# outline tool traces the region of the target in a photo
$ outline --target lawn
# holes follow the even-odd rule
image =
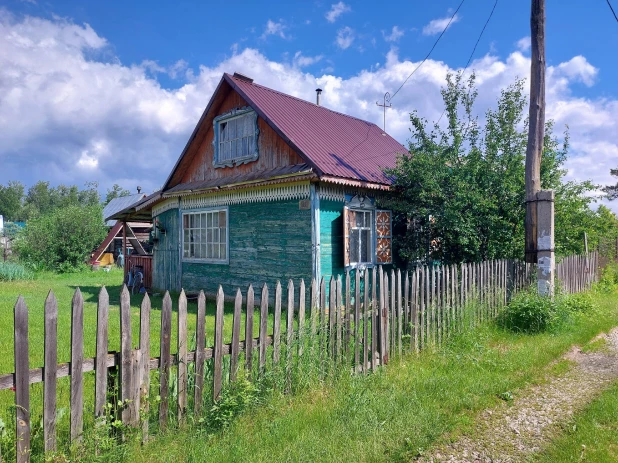
[[[335,385],[313,388],[296,396],[274,396],[263,406],[248,412],[235,421],[227,430],[211,434],[196,426],[160,436],[145,447],[133,447],[126,459],[130,461],[192,462],[275,461],[313,462],[326,461],[380,462],[409,461],[424,453],[433,445],[444,440],[455,439],[460,432],[472,429],[469,425],[480,410],[493,406],[509,392],[515,395],[520,388],[531,383],[542,381],[548,370],[564,368],[563,362],[553,364],[573,343],[584,345],[598,333],[618,324],[618,293],[594,296],[600,310],[578,318],[556,334],[515,335],[490,326],[484,326],[471,333],[452,339],[443,350],[408,356],[367,377],[343,377]],[[563,461],[550,458],[544,461]]]
[[[69,362],[70,355],[71,302],[75,289],[79,287],[84,299],[84,354],[86,358],[94,357],[96,349],[97,300],[100,289],[105,286],[109,294],[110,303],[109,322],[109,351],[119,351],[120,341],[119,299],[123,277],[122,269],[112,269],[109,273],[101,271],[64,274],[40,273],[35,280],[5,282],[0,280],[0,374],[14,372],[13,351],[13,309],[18,296],[23,296],[29,310],[29,346],[30,368],[42,367],[44,355],[44,303],[50,288],[54,293],[58,301],[58,363]],[[58,410],[61,417],[59,427],[60,439],[66,441],[68,424],[69,382],[67,377],[58,380]],[[151,356],[159,356],[160,322],[163,294],[155,294],[151,295],[152,308],[151,315]],[[37,419],[42,413],[42,384],[36,384],[31,387],[31,411],[33,418],[33,452],[41,439],[36,434],[38,424]],[[0,438],[2,433],[2,423],[12,423],[14,393],[10,390],[2,390],[0,394]],[[85,418],[87,427],[93,417],[94,385],[92,372],[85,375]],[[133,345],[137,347],[139,336],[139,309],[143,295],[132,295],[131,302]],[[215,298],[207,298],[206,317],[207,347],[212,345],[214,333]],[[197,302],[188,302],[188,331],[189,347],[193,349],[196,323]],[[233,304],[225,303],[224,342],[231,342]],[[173,309],[172,318],[172,353],[177,352],[177,310],[178,294],[172,294]],[[256,338],[259,328],[259,307],[254,314],[254,331]],[[240,339],[244,339],[244,315]],[[272,333],[272,314],[268,324]]]

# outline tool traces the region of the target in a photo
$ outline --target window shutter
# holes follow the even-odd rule
[[[344,207],[343,213],[344,235],[344,265],[349,267],[350,263],[350,231],[353,224],[355,220],[355,215],[354,211],[351,211],[348,207]]]
[[[386,210],[376,210],[376,252],[377,264],[388,264],[392,263],[392,211]]]

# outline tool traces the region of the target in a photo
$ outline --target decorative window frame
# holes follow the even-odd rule
[[[375,198],[361,194],[351,195],[346,193],[344,207],[344,221],[348,220],[348,211],[370,212],[370,237],[369,241],[371,262],[345,262],[345,254],[344,257],[344,266],[346,270],[371,268],[376,265],[376,232],[375,227],[376,213]],[[344,254],[348,252],[347,247],[349,244],[349,235],[346,237],[344,231]],[[348,225],[344,226],[348,230]]]
[[[229,265],[230,256],[229,241],[230,237],[229,220],[229,207],[225,206],[215,206],[217,207],[200,208],[181,211],[180,230],[180,236],[181,246],[180,250],[181,254],[182,262],[207,264],[222,265]],[[184,257],[184,216],[186,215],[197,214],[207,212],[213,212],[216,211],[226,211],[226,259],[197,258],[193,257]]]
[[[258,115],[250,106],[238,109],[234,109],[228,112],[215,117],[213,121],[213,129],[214,133],[213,142],[214,153],[213,158],[213,166],[216,168],[231,167],[255,161],[259,158],[258,147],[259,130],[258,123]],[[239,158],[223,161],[219,161],[219,124],[231,119],[248,114],[253,118],[255,133],[253,148],[252,152],[250,155]]]

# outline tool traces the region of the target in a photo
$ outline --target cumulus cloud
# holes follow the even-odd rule
[[[328,22],[333,23],[344,13],[351,11],[351,6],[347,5],[342,1],[331,5],[331,9],[325,14],[325,16]]]
[[[392,29],[391,34],[386,34],[383,30],[382,33],[385,41],[390,42],[395,42],[399,41],[400,38],[404,36],[405,32],[395,25]]]
[[[440,33],[446,28],[449,23],[452,25],[460,20],[460,16],[456,15],[452,18],[452,22],[450,16],[442,18],[438,18],[430,21],[428,24],[423,27],[422,31],[423,35],[435,35]]]
[[[15,179],[30,185],[39,180],[49,180],[53,183],[81,184],[90,180],[99,181],[103,191],[115,182],[132,190],[139,184],[150,192],[162,185],[177,159],[223,73],[237,71],[250,76],[258,83],[313,102],[315,87],[323,88],[322,105],[382,125],[382,111],[374,105],[386,91],[393,92],[419,63],[401,59],[395,47],[389,51],[383,61],[346,78],[333,74],[332,64],[327,59],[297,54],[287,63],[271,60],[256,49],[241,49],[214,66],[200,66],[189,80],[183,65],[178,65],[178,88],[162,89],[152,63],[133,65],[122,64],[111,52],[106,41],[87,25],[76,25],[63,20],[46,20],[29,17],[18,19],[4,14],[0,19],[0,184]],[[558,134],[568,123],[571,135],[571,156],[567,165],[569,179],[591,179],[596,183],[611,183],[609,172],[618,158],[618,99],[575,96],[577,84],[594,85],[598,70],[581,55],[547,68],[547,117],[555,120]],[[409,136],[409,113],[416,110],[430,121],[437,120],[442,112],[440,89],[448,72],[458,71],[442,62],[429,59],[392,101],[393,107],[387,111],[386,131],[405,144]],[[479,94],[477,111],[480,117],[495,103],[501,89],[529,72],[530,59],[517,50],[504,59],[488,54],[474,61],[470,67],[476,71]],[[326,63],[318,74],[306,72],[305,67],[318,61]]]
[[[262,35],[262,38],[266,38],[268,36],[273,35],[278,36],[284,39],[286,38],[285,29],[288,27],[284,25],[283,21],[275,22],[269,19],[266,24],[265,29]]]
[[[338,47],[345,50],[351,46],[355,38],[355,34],[353,29],[347,26],[338,31],[335,43],[336,43]]]
[[[522,38],[516,42],[516,45],[519,50],[523,52],[527,52],[531,47],[531,40],[530,36],[527,36]]]

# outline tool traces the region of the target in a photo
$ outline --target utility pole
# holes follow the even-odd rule
[[[390,102],[391,96],[389,92],[384,93],[384,100],[383,105],[376,101],[376,105],[383,108],[384,116],[383,129],[385,133],[386,131],[385,127],[386,121],[386,109],[392,107],[391,103]]]
[[[525,171],[526,206],[525,229],[525,259],[527,263],[537,263],[537,227],[538,223],[536,194],[541,190],[540,173],[540,168],[544,136],[545,112],[545,70],[546,66],[545,53],[545,0],[532,0],[530,26],[531,24],[531,67],[529,121],[529,129],[526,156]]]

